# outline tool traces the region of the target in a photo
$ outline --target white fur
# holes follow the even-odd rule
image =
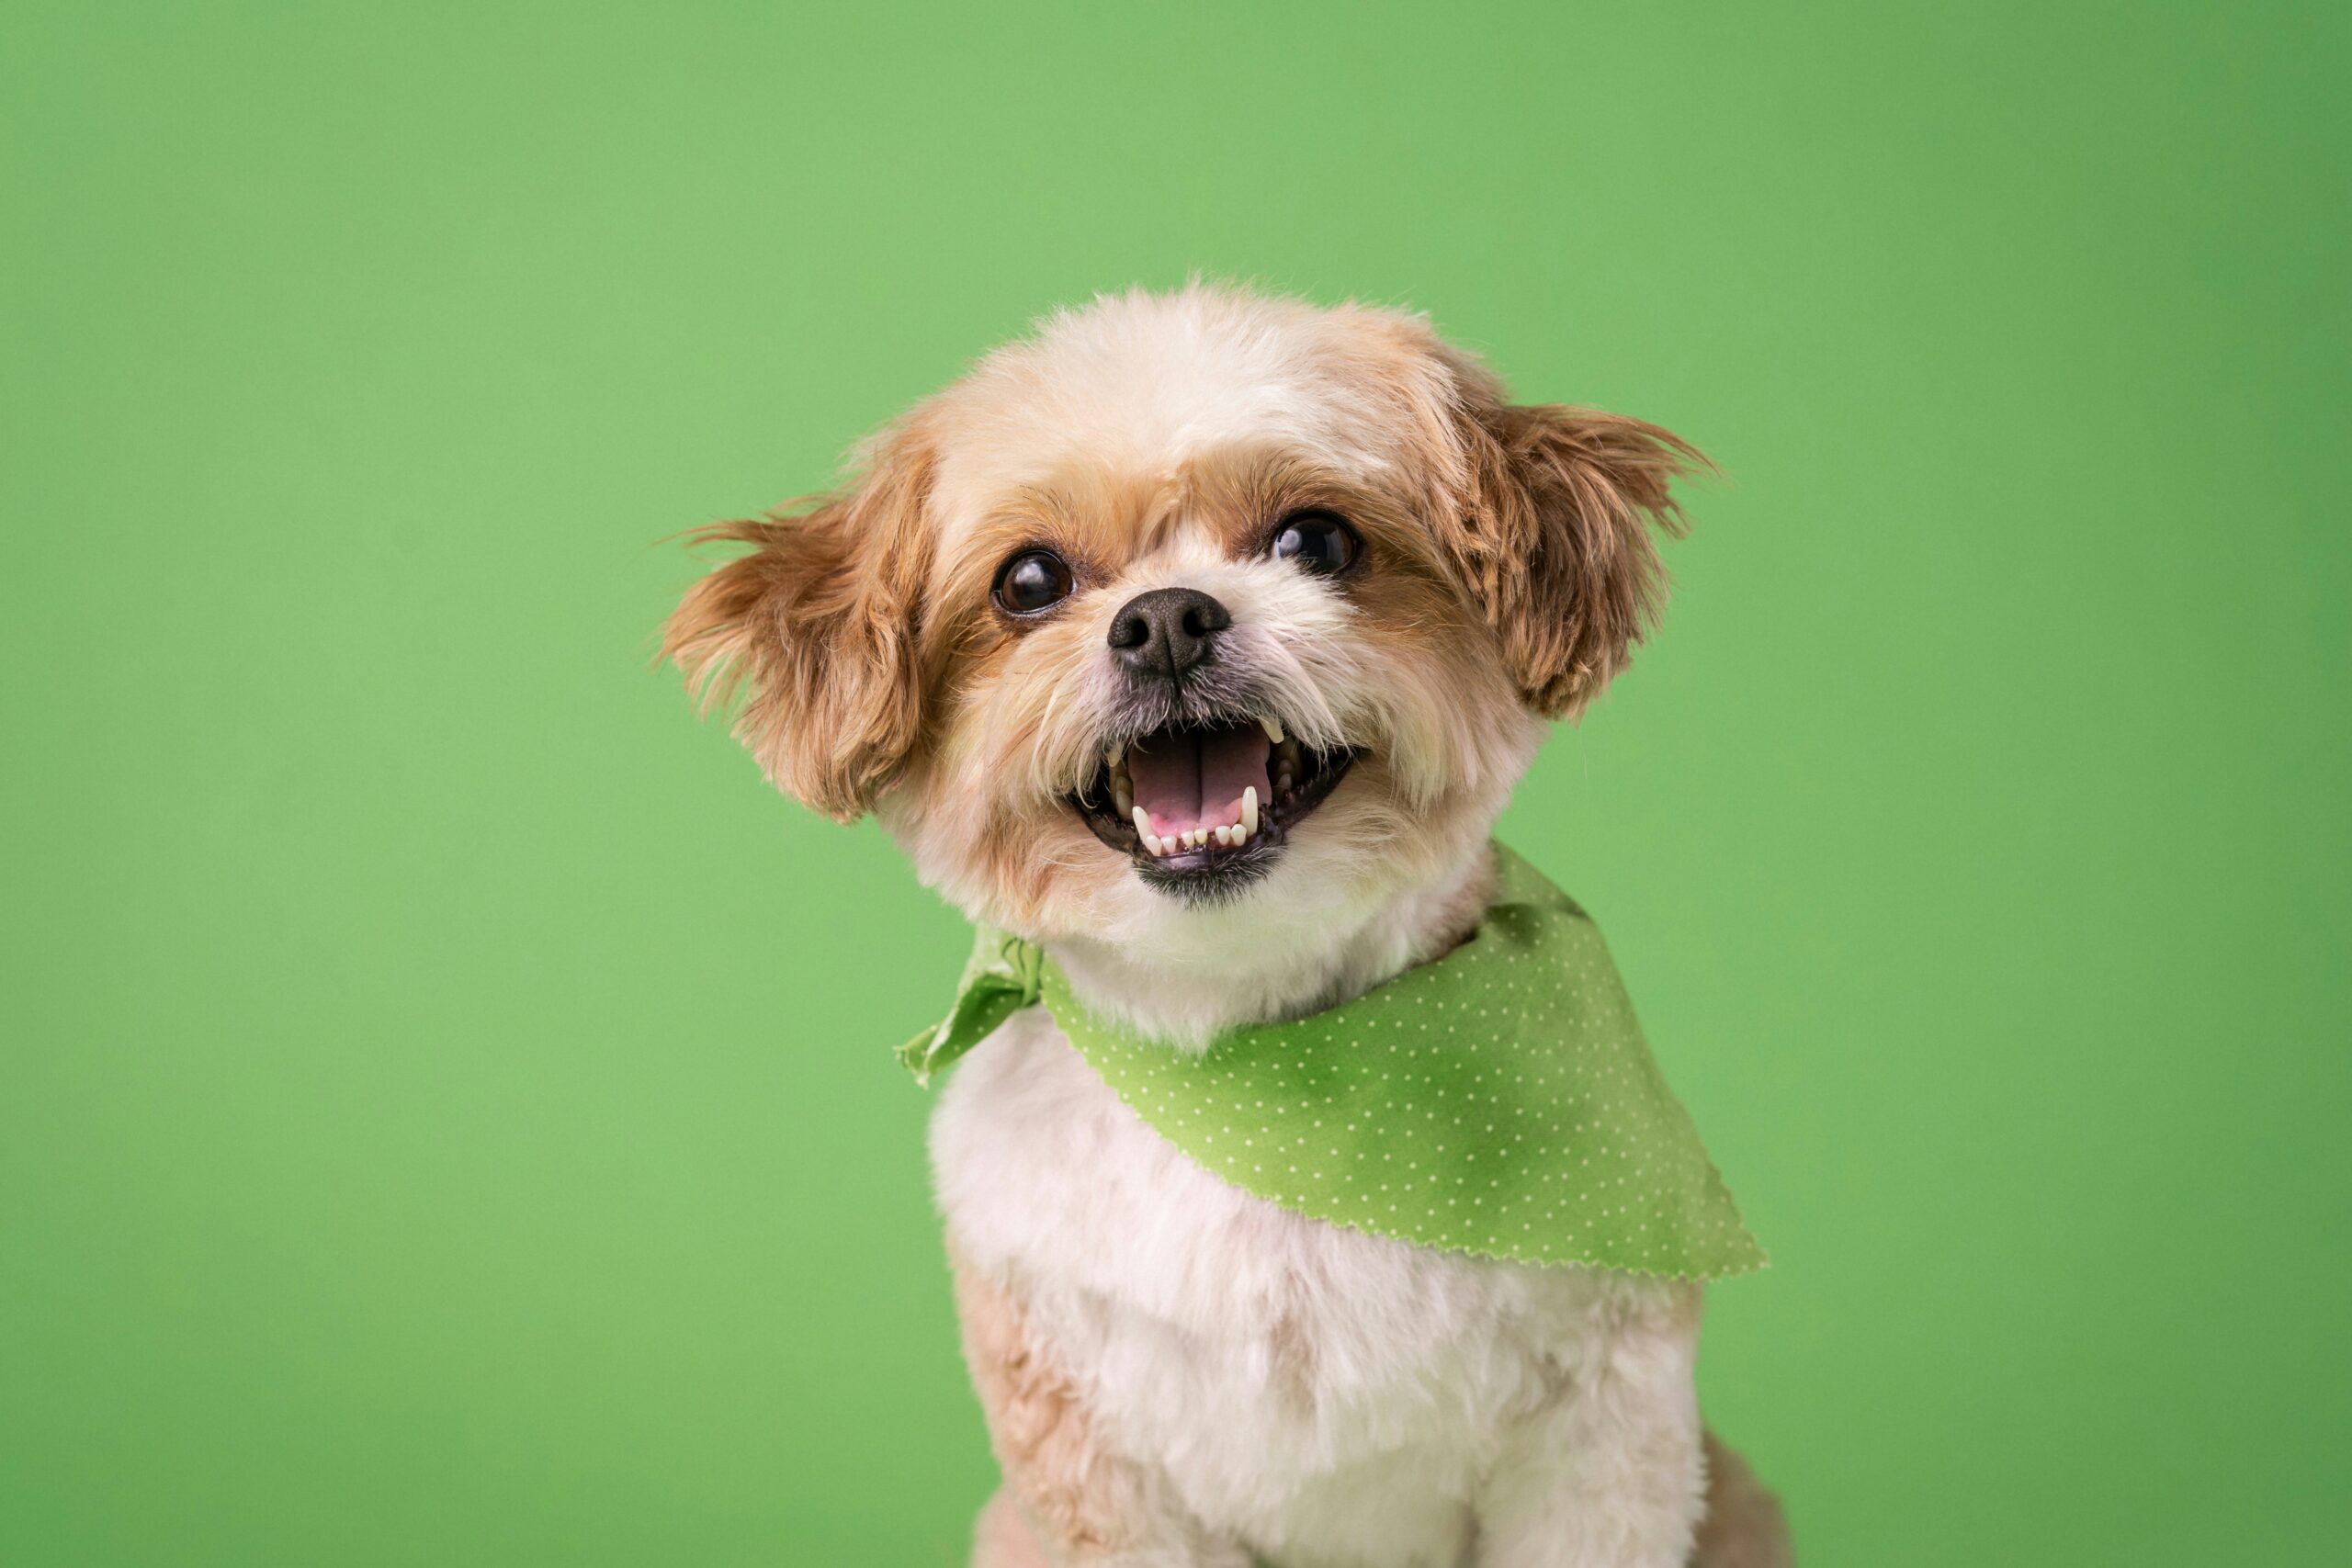
[[[1352,305],[1328,310],[1293,300],[1196,285],[1167,295],[1133,290],[1046,317],[1034,335],[993,351],[933,403],[965,435],[943,457],[932,498],[947,547],[992,505],[1077,457],[1155,473],[1222,446],[1278,436],[1287,448],[1340,471],[1368,476],[1392,469],[1396,430],[1453,400],[1462,364],[1405,371],[1385,361],[1378,377],[1350,373],[1362,366],[1362,332],[1368,321],[1417,319]]]

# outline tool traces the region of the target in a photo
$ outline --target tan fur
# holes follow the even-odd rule
[[[1791,1568],[1795,1559],[1780,1501],[1757,1478],[1743,1458],[1709,1430],[1704,1436],[1708,1483],[1706,1506],[1689,1562],[1690,1568]],[[1021,1515],[1008,1488],[994,1494],[978,1517],[971,1568],[1056,1568],[1026,1520]]]
[[[1685,525],[1668,487],[1673,478],[1705,464],[1696,450],[1669,432],[1635,419],[1578,408],[1499,405],[1473,406],[1463,431],[1477,476],[1474,502],[1439,529],[1494,626],[1530,705],[1549,716],[1582,707],[1623,666],[1654,619],[1664,596],[1665,572],[1649,527],[1678,535]]]
[[[1706,1508],[1698,1530],[1691,1558],[1692,1568],[1791,1568],[1794,1559],[1790,1536],[1779,1499],[1758,1479],[1742,1456],[1708,1430],[1703,1437],[1708,1482]]]
[[[1127,1546],[1132,1533],[1134,1478],[1119,1461],[1101,1450],[1077,1391],[1031,1340],[1022,1307],[1010,1290],[982,1275],[957,1254],[951,1240],[950,1254],[965,1354],[997,1457],[1027,1529],[1053,1543],[1056,1562],[1085,1562]],[[1012,1526],[1001,1517],[982,1526],[983,1549],[992,1532],[1001,1541],[1011,1539]]]
[[[690,591],[665,626],[662,654],[675,660],[704,708],[727,703],[748,687],[735,730],[776,784],[815,809],[846,821],[864,814],[906,763],[921,735],[921,675],[916,650],[932,539],[921,512],[930,465],[928,445],[915,427],[904,427],[885,435],[870,470],[852,491],[797,513],[721,524],[696,532],[696,543],[749,544],[752,552],[718,568]]]

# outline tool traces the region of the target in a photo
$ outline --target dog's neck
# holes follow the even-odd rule
[[[1159,944],[1149,953],[1091,938],[1070,938],[1047,944],[1080,999],[1091,1010],[1153,1039],[1193,1048],[1234,1026],[1297,1017],[1346,1001],[1453,948],[1475,928],[1489,899],[1494,874],[1488,848],[1482,837],[1443,874],[1343,919],[1232,920],[1212,940]]]

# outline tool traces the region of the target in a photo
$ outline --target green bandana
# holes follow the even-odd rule
[[[1471,941],[1353,1000],[1296,1021],[1237,1028],[1193,1053],[1148,1042],[1085,1011],[1060,970],[1034,944],[984,929],[948,1018],[899,1050],[920,1081],[979,1042],[1013,1011],[1042,1000],[1071,1043],[1127,1106],[1187,1156],[1237,1187],[1314,1218],[1419,1245],[1541,1265],[1576,1264],[1698,1280],[1734,1276],[1764,1263],[1688,1116],[1660,1076],[1597,929],[1587,915],[1517,854],[1496,845],[1497,896]]]

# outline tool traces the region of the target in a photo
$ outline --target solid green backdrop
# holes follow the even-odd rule
[[[2338,1551],[2352,1430],[2347,608],[2347,12],[2344,6],[754,6],[14,5],[1,54],[1,763],[6,926],[0,1019],[0,1561],[14,1564],[951,1564],[993,1472],[959,1364],[921,1147],[925,1104],[889,1054],[945,1001],[966,939],[871,825],[846,831],[790,807],[647,660],[655,626],[695,569],[664,536],[822,486],[849,442],[1053,304],[1194,271],[1424,308],[1535,400],[1587,401],[1662,421],[1713,455],[1663,632],[1582,729],[1555,739],[1505,819],[1505,835],[1600,916],[1648,1028],[1776,1267],[1714,1292],[1702,1383],[1713,1418],[1785,1492],[1813,1564],[2310,1562]]]

